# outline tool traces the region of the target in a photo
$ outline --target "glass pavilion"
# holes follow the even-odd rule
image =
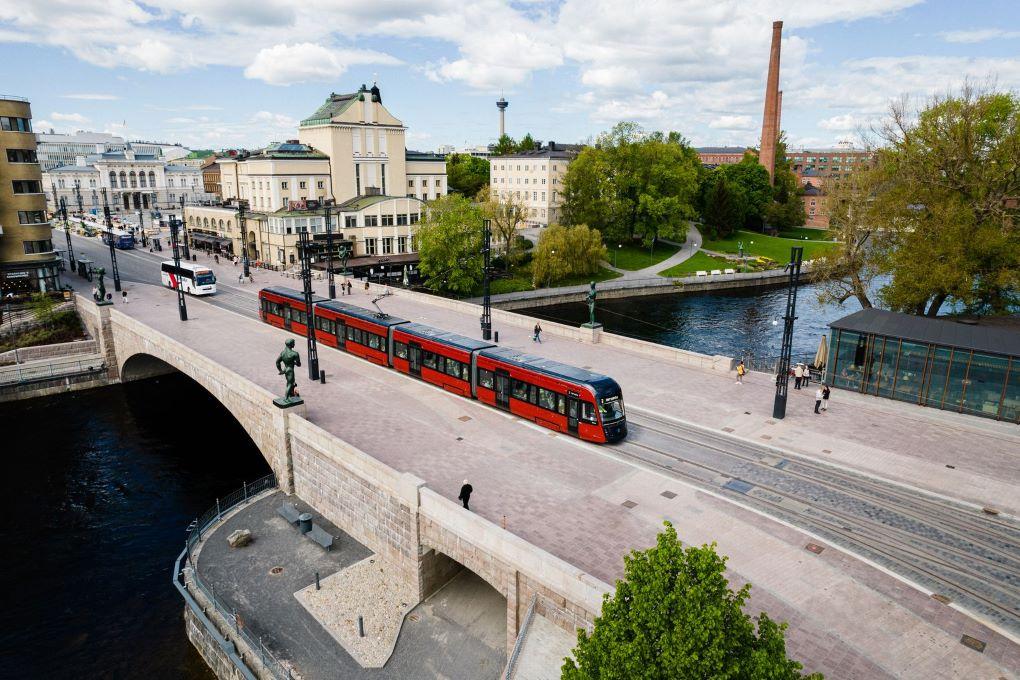
[[[974,319],[929,318],[875,309],[865,309],[831,323],[831,346],[826,374],[826,381],[835,387],[993,419],[1020,423],[1020,321],[1017,317]]]

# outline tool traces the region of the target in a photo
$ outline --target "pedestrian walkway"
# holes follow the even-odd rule
[[[397,470],[411,472],[452,501],[466,476],[473,484],[472,511],[609,584],[622,575],[622,555],[652,544],[664,518],[672,521],[687,544],[717,542],[719,551],[729,557],[727,573],[733,587],[753,583],[748,609],[788,622],[788,652],[810,671],[820,671],[830,678],[892,678],[1005,677],[1020,665],[1020,646],[953,607],[821,540],[822,551],[806,550],[817,538],[676,479],[617,458],[610,446],[596,447],[521,422],[502,413],[336,351],[320,347],[320,366],[332,378],[324,384],[299,380],[309,420]],[[527,330],[497,323],[502,343],[617,375],[631,404],[668,412],[711,426],[744,420],[748,436],[756,428],[770,433],[771,443],[801,449],[826,460],[834,454],[811,449],[821,444],[851,463],[855,449],[873,447],[867,465],[886,471],[883,456],[901,456],[914,484],[927,483],[924,459],[953,454],[969,462],[958,470],[982,495],[993,486],[989,460],[1015,461],[1016,440],[968,428],[932,426],[930,437],[880,411],[841,407],[836,393],[830,414],[811,416],[813,401],[791,394],[790,418],[770,425],[771,392],[767,377],[752,375],[743,386],[733,385],[733,376],[685,368],[621,349],[569,341],[547,330],[543,346],[531,342]],[[136,302],[121,310],[276,393],[281,381],[271,363],[288,334],[197,300],[189,302],[190,321],[177,320],[172,292],[153,286],[135,286]],[[419,301],[416,297],[394,295],[379,304],[390,313],[477,337],[477,315]],[[1000,489],[1016,491],[1016,463],[994,470]],[[964,634],[987,644],[982,654],[959,643]],[[357,289],[352,302],[368,308],[377,288],[367,293]]]
[[[605,261],[600,264],[606,268],[621,274],[620,279],[628,280],[647,279],[654,279],[661,272],[685,261],[698,252],[698,247],[703,241],[701,234],[694,223],[689,223],[686,239],[677,252],[662,262],[637,270],[627,270],[618,268]]]

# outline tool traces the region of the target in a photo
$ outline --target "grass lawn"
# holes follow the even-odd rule
[[[702,245],[703,249],[719,252],[737,254],[739,242],[743,242],[745,255],[764,256],[781,263],[789,262],[791,246],[800,245],[804,248],[803,259],[810,260],[825,253],[833,248],[835,244],[816,241],[808,241],[773,237],[757,233],[745,231],[738,231],[723,240],[705,240]]]
[[[497,294],[533,290],[531,263],[514,268],[512,277],[494,279],[491,284],[491,294]],[[570,277],[552,283],[552,287],[566,286],[587,284],[591,281],[600,282],[620,277],[620,273],[601,267],[596,274],[577,277]],[[473,295],[477,296],[483,294],[480,285]]]
[[[815,241],[831,241],[833,235],[826,229],[803,227],[790,227],[779,232],[779,237],[790,239],[804,240],[805,239]]]
[[[679,250],[679,247],[662,242],[658,242],[655,246],[651,256],[649,255],[650,249],[639,245],[627,244],[622,245],[611,243],[606,245],[607,250],[606,261],[620,269],[631,271],[642,269],[666,260]]]
[[[709,255],[703,252],[699,251],[690,258],[659,273],[660,276],[669,277],[677,277],[690,275],[700,270],[709,271],[715,269],[724,270],[727,268],[736,268],[737,263],[720,257]]]

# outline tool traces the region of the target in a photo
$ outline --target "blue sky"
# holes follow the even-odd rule
[[[31,99],[37,129],[108,131],[134,138],[176,141],[195,147],[253,147],[296,136],[296,122],[316,109],[330,91],[351,91],[377,77],[386,106],[408,126],[409,148],[489,143],[498,131],[495,101],[502,92],[509,99],[508,132],[565,142],[582,141],[621,120],[635,120],[649,129],[677,129],[697,144],[756,144],[760,129],[763,90],[772,19],[785,20],[781,85],[784,92],[783,126],[794,146],[833,144],[880,120],[891,99],[905,95],[916,101],[970,82],[1020,90],[1020,2],[992,1],[847,0],[843,2],[663,1],[564,0],[559,2],[360,0],[146,0],[0,0],[0,56],[7,65],[2,90]]]

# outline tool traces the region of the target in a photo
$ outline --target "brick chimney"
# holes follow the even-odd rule
[[[773,26],[771,48],[765,98],[759,160],[769,173],[770,182],[774,181],[775,150],[777,138],[779,133],[780,108],[779,79],[781,37],[783,21],[774,21]]]

